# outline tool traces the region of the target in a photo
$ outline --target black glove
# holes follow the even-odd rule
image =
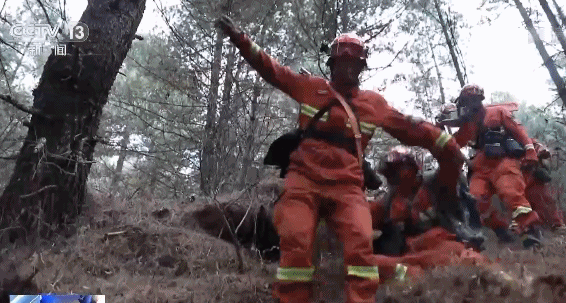
[[[377,190],[382,184],[382,183],[381,179],[380,179],[372,168],[370,163],[366,160],[364,158],[363,164],[364,184],[367,189],[373,190]]]
[[[232,20],[232,19],[225,15],[224,15],[218,19],[215,23],[215,26],[221,30],[227,35],[231,38],[235,37],[241,34],[241,30],[236,26]]]
[[[549,170],[543,167],[538,166],[535,170],[534,169],[533,176],[534,178],[544,183],[547,183],[551,181],[552,179]]]

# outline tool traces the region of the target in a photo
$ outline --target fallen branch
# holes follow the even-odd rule
[[[124,234],[128,231],[123,230],[125,231],[121,231],[111,232],[105,233],[103,239],[106,240],[110,238],[111,237],[117,236],[120,235]]]

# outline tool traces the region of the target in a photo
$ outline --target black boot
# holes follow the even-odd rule
[[[542,234],[539,228],[533,227],[532,227],[522,235],[521,236],[521,241],[524,248],[527,249],[533,247],[541,247],[542,245],[541,241],[542,239]]]
[[[501,243],[511,243],[515,242],[516,238],[509,230],[510,229],[500,227],[500,228],[493,229],[493,230],[498,238],[498,242]]]

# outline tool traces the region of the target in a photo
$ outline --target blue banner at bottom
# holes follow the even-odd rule
[[[10,295],[10,303],[105,303],[105,295],[99,295],[59,294],[39,294],[37,295]]]

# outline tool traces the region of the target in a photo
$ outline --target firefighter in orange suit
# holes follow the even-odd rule
[[[549,186],[550,178],[547,168],[549,166],[544,163],[551,157],[550,152],[547,147],[534,138],[531,138],[539,159],[539,167],[537,170],[527,171],[524,172],[526,187],[525,194],[534,209],[540,216],[543,222],[554,231],[561,234],[566,234],[566,227],[563,218],[563,214],[558,206],[556,201],[552,196]]]
[[[434,179],[432,175],[423,179],[420,166],[408,148],[403,146],[394,146],[388,153],[379,170],[382,175],[386,178],[390,189],[384,200],[375,202],[370,204],[374,229],[383,231],[382,237],[387,237],[382,244],[379,239],[374,242],[374,247],[388,255],[397,256],[397,258],[381,259],[380,272],[387,271],[382,276],[392,275],[400,266],[404,266],[408,269],[407,278],[419,279],[420,275],[419,269],[426,269],[453,264],[491,264],[488,259],[470,246],[457,240],[456,235],[441,227],[435,225],[437,213],[435,209],[434,195],[428,190],[428,186],[434,186]],[[398,242],[402,238],[406,239],[406,243]],[[398,228],[394,229],[386,224],[391,224]]]
[[[525,196],[525,183],[521,170],[531,168],[537,165],[538,159],[533,145],[524,128],[514,119],[509,111],[503,107],[485,108],[482,103],[485,98],[483,88],[473,84],[468,84],[463,87],[456,101],[456,105],[458,109],[459,129],[454,136],[460,145],[464,146],[471,141],[477,153],[472,162],[472,174],[470,178],[470,192],[478,201],[477,205],[484,224],[493,228],[495,219],[498,213],[491,203],[491,196],[496,193],[511,212],[511,216],[517,226],[514,231],[521,236],[523,247],[529,247],[535,245],[540,245],[540,232],[537,227],[540,222],[539,216],[532,208]],[[526,151],[521,162],[521,149],[516,148],[517,142],[523,145]]]
[[[343,106],[334,106],[316,123],[315,136],[303,138],[298,147],[290,155],[290,162],[285,179],[284,194],[274,207],[274,224],[280,236],[281,257],[273,294],[281,302],[310,302],[313,294],[312,279],[314,270],[312,261],[315,232],[320,217],[324,216],[327,224],[333,229],[344,244],[344,254],[347,302],[374,302],[379,280],[378,261],[372,250],[372,232],[369,207],[363,187],[363,174],[355,153],[351,151],[354,135]],[[389,106],[382,96],[372,91],[359,90],[359,75],[366,66],[367,52],[361,39],[354,34],[344,34],[335,39],[331,46],[331,55],[328,63],[331,70],[331,81],[304,73],[296,73],[290,68],[281,65],[267,54],[225,16],[217,20],[217,25],[230,39],[250,65],[268,82],[300,103],[299,124],[303,127],[316,112],[336,98],[329,92],[331,87],[346,99],[358,117],[364,149],[378,126],[408,145],[419,145],[430,150],[440,163],[447,196],[456,195],[456,181],[464,159],[455,140],[448,134],[428,123],[408,118]]]

